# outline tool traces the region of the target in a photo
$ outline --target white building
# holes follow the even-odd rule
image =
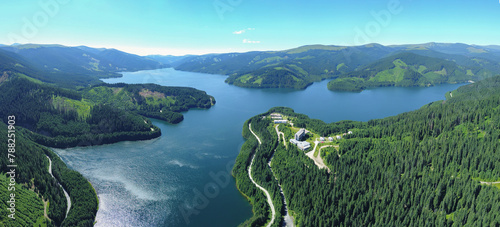
[[[311,147],[310,143],[308,142],[303,141],[298,144],[297,145],[298,148],[304,151],[305,150],[306,150]]]
[[[336,138],[336,139],[340,140],[338,139],[342,139],[343,138],[339,135],[337,135]]]
[[[328,138],[329,141],[333,141],[334,140],[333,137],[328,137]]]
[[[311,147],[311,144],[309,142],[303,141],[298,141],[294,139],[290,139],[290,142],[295,145],[300,149],[304,151],[305,150],[306,150]]]
[[[348,131],[348,134],[352,134],[353,132],[352,131]]]
[[[305,137],[306,131],[304,128],[301,128],[295,135],[295,140],[299,141],[303,139]]]
[[[274,120],[275,125],[276,124],[280,124],[282,123],[285,124],[289,122],[286,120]]]
[[[311,147],[311,144],[309,142],[303,141],[298,141],[294,139],[290,139],[290,142],[295,145],[300,149],[304,151],[305,150],[306,150]]]
[[[320,137],[320,141],[325,141],[325,138],[324,137]]]

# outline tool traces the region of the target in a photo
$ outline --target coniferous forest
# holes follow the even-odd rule
[[[241,225],[245,226],[261,226],[270,221],[270,211],[263,193],[250,182],[247,170],[252,154],[257,153],[252,169],[253,178],[273,195],[273,205],[283,206],[278,197],[276,183],[281,184],[290,213],[294,215],[297,226],[500,226],[500,188],[495,182],[500,181],[500,89],[500,77],[494,77],[480,82],[464,86],[452,92],[453,96],[444,101],[438,101],[422,107],[418,110],[391,117],[363,122],[345,121],[326,124],[319,120],[311,119],[288,108],[273,108],[266,113],[250,118],[243,128],[243,135],[247,140],[240,152],[233,171],[239,190],[250,198],[254,211],[254,217]],[[277,112],[290,117],[297,127],[304,127],[322,136],[345,133],[350,129],[353,133],[345,136],[339,143],[339,149],[329,148],[321,150],[321,156],[331,171],[320,169],[300,150],[293,146],[284,147],[282,142],[277,143],[277,136],[270,120],[262,117]],[[263,140],[260,146],[247,128],[250,122],[254,132]],[[271,159],[272,173],[266,164]],[[293,134],[284,130],[288,140]]]
[[[204,92],[192,88],[176,87],[166,87],[152,84],[138,85],[115,84],[115,85],[102,84],[81,89],[68,89],[42,82],[20,73],[7,72],[0,81],[0,114],[2,118],[0,125],[0,136],[7,139],[9,116],[15,116],[15,162],[23,164],[16,167],[16,220],[9,218],[8,202],[13,189],[9,190],[9,158],[6,154],[1,156],[0,178],[2,185],[0,192],[2,202],[0,224],[10,226],[93,226],[98,208],[98,198],[91,184],[78,172],[68,168],[60,158],[51,150],[45,147],[65,148],[79,146],[88,146],[113,143],[127,140],[131,141],[155,138],[161,135],[161,131],[147,117],[156,118],[174,124],[183,120],[183,116],[180,112],[195,108],[209,108],[215,103],[215,99]],[[63,189],[69,194],[72,203],[69,211],[66,215],[68,206]],[[49,161],[48,157],[52,160],[52,177],[49,173]],[[8,147],[7,140],[3,139],[0,143],[1,147]]]

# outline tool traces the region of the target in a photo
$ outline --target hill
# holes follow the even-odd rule
[[[14,138],[15,150],[13,159],[14,163],[10,161],[11,156],[1,155],[0,160],[1,165],[0,172],[0,194],[4,202],[0,203],[0,226],[77,226],[92,226],[96,216],[98,204],[97,196],[94,190],[87,180],[79,173],[68,168],[55,153],[51,150],[37,144],[28,138],[30,133],[16,124],[20,122],[16,117],[15,122],[9,133],[6,123],[0,122],[0,135],[4,138]],[[7,186],[12,182],[8,173],[13,169],[6,165],[17,164],[15,180],[15,190]],[[8,208],[12,208],[8,202],[11,198],[11,194],[15,194],[15,221],[7,216],[12,212]],[[71,197],[72,204],[66,218],[68,205],[62,188],[57,184],[61,184]],[[49,163],[47,156],[52,160],[52,169],[53,177],[48,173]],[[8,147],[8,140],[3,138],[0,142],[1,147]],[[7,137],[8,133],[16,136]],[[46,216],[43,214],[46,209]]]
[[[183,120],[182,112],[195,108],[209,108],[215,104],[215,99],[204,92],[193,88],[179,87],[168,87],[151,84],[138,85],[116,84],[104,84],[98,80],[107,74],[124,68],[99,68],[101,64],[95,65],[97,70],[84,68],[85,58],[72,60],[82,52],[73,48],[54,46],[21,45],[14,48],[25,48],[18,51],[23,54],[29,53],[34,55],[22,56],[18,53],[0,49],[0,115],[3,119],[0,123],[0,135],[5,138],[14,138],[11,136],[7,137],[7,128],[8,116],[15,116],[16,121],[15,147],[16,145],[15,161],[20,164],[16,169],[16,221],[9,218],[8,201],[12,193],[8,186],[11,181],[6,173],[12,170],[7,165],[12,162],[7,155],[1,157],[0,180],[3,185],[0,189],[0,195],[5,202],[0,203],[1,213],[0,226],[90,226],[94,225],[98,204],[96,192],[89,183],[80,173],[69,169],[57,155],[45,146],[61,148],[98,145],[128,140],[141,140],[155,138],[161,135],[160,129],[152,124],[148,117],[156,118],[175,124]],[[151,60],[141,62],[144,58],[112,50],[78,47],[87,53],[91,53],[119,65],[127,65],[127,70],[146,69],[148,62],[152,62],[152,68],[160,64]],[[64,72],[57,69],[50,69],[46,64],[42,70],[40,65],[45,55],[47,64],[60,65]],[[71,207],[66,217],[67,204],[62,188],[71,196]],[[53,177],[48,173],[48,156],[52,161]],[[9,147],[6,140],[0,140],[1,147]],[[2,46],[8,49],[12,46]]]
[[[392,51],[392,48],[374,44],[356,47],[349,47],[317,45],[305,46],[293,49],[282,51],[254,52],[196,56],[183,59],[181,64],[175,64],[177,70],[200,72],[207,73],[228,75],[226,82],[234,85],[243,87],[270,88],[278,87],[302,89],[308,86],[313,82],[332,77],[351,71],[362,65],[384,57]]]
[[[277,107],[249,119],[243,126],[243,136],[247,139],[238,156],[233,171],[239,190],[249,197],[254,209],[254,216],[246,222],[245,226],[262,226],[269,222],[271,213],[265,197],[248,178],[248,166],[252,163],[253,179],[271,193],[274,207],[281,207],[284,199],[298,226],[450,226],[500,225],[500,208],[496,205],[500,199],[500,154],[496,151],[500,150],[500,77],[496,76],[473,84],[460,87],[447,100],[431,103],[418,110],[391,117],[363,122],[346,121],[327,124],[295,112],[289,108]],[[305,128],[316,135],[325,137],[345,134],[336,142],[338,146],[324,147],[318,153],[329,169],[320,169],[306,154],[288,141],[299,128]],[[270,117],[270,113],[281,113],[295,125],[279,124],[278,131],[284,133],[284,140],[279,136]],[[275,218],[280,222],[283,214],[279,212]],[[251,135],[249,124],[257,136]],[[256,136],[261,138],[262,144],[257,143]],[[284,198],[280,197],[282,188]]]
[[[45,82],[54,83],[68,87],[80,86],[81,87],[101,83],[100,78],[119,77],[118,72],[129,71],[134,71],[160,68],[169,66],[151,59],[123,52],[113,49],[97,49],[83,46],[77,47],[69,47],[58,45],[48,45],[26,44],[27,45],[4,46],[0,47],[4,55],[7,51],[10,57],[15,59],[20,62],[15,70],[31,76]],[[22,66],[28,67],[30,72],[23,71]],[[0,55],[0,58],[5,57]]]
[[[340,46],[310,45],[282,51],[258,51],[243,53],[213,54],[200,56],[192,56],[171,63],[178,70],[217,74],[228,75],[226,82],[237,86],[257,88],[276,88],[280,87],[302,89],[315,82],[328,78],[347,77],[342,75],[359,71],[387,57],[405,52],[452,62],[456,63],[458,69],[463,69],[470,75],[474,73],[473,77],[482,78],[490,77],[500,73],[500,52],[496,46],[485,47],[462,44],[451,44],[430,43],[426,44],[386,46],[378,44],[371,44],[360,46]],[[353,79],[345,79],[336,84],[349,86],[357,80]],[[462,79],[457,71],[456,75],[451,73],[449,82],[458,81]],[[422,66],[428,68],[432,68],[431,61],[426,60]],[[428,74],[427,77],[439,77]],[[433,80],[438,78],[431,79],[430,84],[434,84]],[[341,90],[352,90],[350,88]]]
[[[210,108],[215,102],[214,98],[201,91],[192,88],[172,87],[165,87],[157,85],[127,85],[123,84],[98,86],[80,91],[64,89],[38,82],[34,82],[26,77],[14,76],[9,78],[0,84],[0,103],[4,103],[0,109],[0,116],[16,115],[22,127],[26,128],[33,132],[30,136],[32,140],[43,145],[60,148],[106,144],[127,140],[141,140],[155,138],[161,135],[160,129],[153,125],[145,116],[156,118],[172,123],[178,123],[183,120],[183,115],[179,112],[194,108]]]
[[[401,86],[405,87],[412,86],[428,86],[445,83],[463,83],[471,80],[476,81],[484,78],[480,76],[475,75],[479,73],[476,69],[472,70],[451,61],[423,56],[408,52],[402,52],[377,61],[359,70],[342,75],[338,78],[329,82],[327,87],[331,90],[336,90],[359,91],[365,88],[371,87],[388,86]]]

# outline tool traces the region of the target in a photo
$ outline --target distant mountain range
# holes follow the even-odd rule
[[[244,53],[209,54],[205,55],[167,56],[158,55],[140,56],[127,53],[114,49],[92,48],[84,46],[72,47],[56,45],[19,44],[8,46],[0,44],[0,72],[12,72],[30,75],[38,80],[70,87],[81,87],[101,83],[99,79],[119,76],[118,72],[143,70],[173,67],[177,70],[227,75],[226,82],[237,86],[259,88],[289,88],[302,89],[317,81],[325,79],[333,79],[328,86],[331,90],[341,90],[358,91],[369,87],[386,86],[429,86],[442,83],[457,83],[486,78],[500,74],[500,46],[483,46],[462,44],[428,43],[424,44],[395,45],[389,46],[370,44],[358,46],[310,45],[282,51],[256,51]]]
[[[427,86],[442,83],[454,83],[491,77],[500,73],[500,46],[483,46],[460,44],[428,43],[426,44],[385,46],[378,44],[371,44],[360,46],[337,46],[311,45],[283,51],[268,51],[241,53],[215,54],[188,57],[172,64],[178,70],[228,75],[226,82],[237,86],[263,88],[284,87],[302,89],[316,81],[328,78],[342,79],[336,83],[331,83],[329,87],[336,90],[357,90],[377,86]],[[414,62],[407,62],[410,66],[418,68],[408,68],[403,64],[405,60]],[[395,57],[405,58],[393,64]],[[351,89],[353,83],[360,86],[356,89]],[[342,85],[348,85],[347,89],[338,88]],[[368,79],[371,83],[363,83]],[[369,79],[366,73],[370,73]]]
[[[119,51],[114,49],[92,48],[84,46],[74,47],[69,47],[58,45],[47,45],[27,44],[23,45],[0,46],[0,66],[9,71],[24,73],[29,70],[29,75],[45,82],[54,83],[67,86],[83,86],[100,83],[99,78],[116,77],[120,76],[117,72],[145,70],[170,67],[170,65],[161,63],[152,59]]]

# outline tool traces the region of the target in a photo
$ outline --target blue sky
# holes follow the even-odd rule
[[[300,0],[147,0],[142,1],[130,0],[22,0],[12,1],[2,0],[0,11],[0,44],[25,43],[60,44],[71,46],[84,45],[94,47],[114,48],[141,55],[153,54],[174,55],[249,51],[256,50],[282,50],[310,44],[341,45],[359,45],[368,43],[395,44],[411,44],[433,42],[462,43],[484,45],[500,45],[500,2],[493,0],[474,1],[470,0],[364,0],[317,0],[308,2]]]

